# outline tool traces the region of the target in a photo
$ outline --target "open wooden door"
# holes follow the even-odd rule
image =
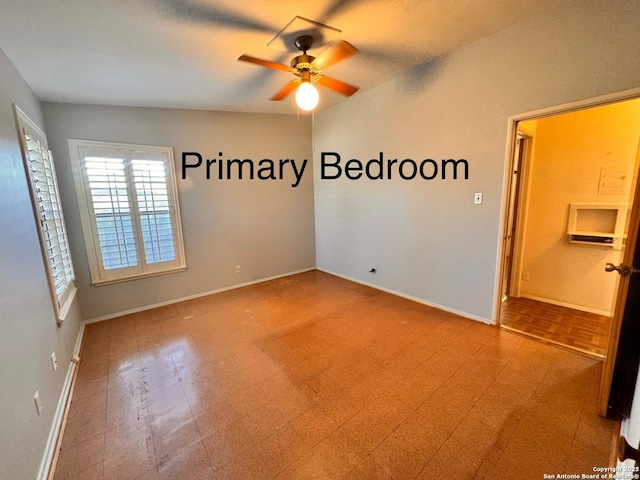
[[[607,357],[604,361],[598,408],[600,415],[611,417],[625,417],[629,415],[635,385],[640,365],[640,208],[640,181],[637,181],[623,262],[618,266],[608,265],[607,271],[621,275],[612,324]]]

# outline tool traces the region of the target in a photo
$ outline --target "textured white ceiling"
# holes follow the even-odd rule
[[[287,64],[294,55],[285,51],[279,42],[266,46],[277,32],[297,15],[327,24],[342,31],[336,38],[347,40],[359,49],[361,53],[326,70],[328,75],[366,90],[415,66],[418,77],[432,59],[494,32],[550,5],[552,0],[525,1],[516,0],[245,0],[241,2],[228,0],[0,0],[0,48],[6,53],[39,98],[45,101],[279,113],[296,113],[293,95],[281,102],[272,102],[268,99],[293,77],[286,73],[237,62],[242,53]],[[320,108],[345,98],[322,88]],[[309,53],[317,56],[320,51],[312,49]]]

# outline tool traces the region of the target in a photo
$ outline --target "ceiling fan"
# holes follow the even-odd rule
[[[358,91],[358,87],[353,86],[322,74],[323,70],[359,52],[354,46],[345,41],[340,41],[323,51],[317,58],[306,53],[313,46],[314,38],[310,35],[300,35],[295,40],[294,45],[303,53],[292,59],[290,67],[286,65],[245,55],[240,56],[237,60],[259,65],[266,68],[293,73],[296,77],[287,84],[270,99],[274,101],[281,101],[296,89],[296,102],[302,110],[314,110],[319,100],[319,95],[314,83],[346,96],[350,96]]]

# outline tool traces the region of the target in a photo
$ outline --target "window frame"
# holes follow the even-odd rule
[[[185,258],[183,237],[173,153],[173,149],[169,147],[75,139],[67,140],[80,215],[92,282],[96,286],[105,285],[183,271],[187,268]],[[138,264],[135,266],[106,270],[102,258],[102,251],[98,234],[97,219],[93,206],[92,193],[84,173],[83,158],[80,152],[80,148],[126,151],[125,162],[125,176],[126,188],[133,228]],[[165,180],[169,204],[168,208],[171,222],[175,253],[175,260],[168,262],[147,263],[144,248],[144,240],[140,224],[140,211],[130,170],[133,152],[164,155],[165,165]]]
[[[77,291],[75,284],[75,276],[66,227],[52,152],[48,147],[47,135],[14,103],[14,112],[20,145],[34,216],[37,231],[51,298],[57,322],[59,326],[64,322]],[[51,179],[47,183],[48,195],[56,197],[46,208],[52,212],[54,232],[58,229],[62,230],[53,237],[46,235],[45,227],[48,223],[47,219],[42,217],[41,207],[44,203],[39,195],[37,184],[40,180],[36,179],[32,166],[35,161],[31,158],[31,149],[27,143],[30,139],[36,141],[40,147],[43,166],[51,170]],[[61,271],[64,289],[58,294],[54,261],[48,251],[54,249],[59,250]],[[53,238],[57,241],[54,246],[48,247],[46,242],[51,242]],[[53,203],[58,203],[56,211]],[[60,215],[56,222],[56,214]],[[46,156],[41,153],[46,151]]]

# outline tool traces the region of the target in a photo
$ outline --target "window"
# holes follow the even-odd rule
[[[69,139],[68,143],[77,191],[83,229],[89,260],[93,284],[102,284],[186,269],[184,257],[172,148],[110,143]]]
[[[57,183],[52,155],[48,148],[45,134],[18,107],[14,105],[25,169],[27,174],[38,232],[56,318],[59,324],[63,322],[75,295],[74,274]]]

